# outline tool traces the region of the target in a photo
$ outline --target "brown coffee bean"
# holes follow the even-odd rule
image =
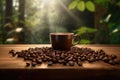
[[[88,61],[90,63],[94,61],[94,59],[90,58],[86,61]]]
[[[53,64],[53,62],[52,61],[48,61],[48,66],[52,66]]]
[[[36,62],[35,62],[33,62],[31,63],[34,68],[37,64]]]
[[[42,64],[42,59],[38,59],[40,58],[36,59],[37,64]]]
[[[63,65],[67,65],[67,61],[64,60],[62,63]]]
[[[113,60],[113,61],[116,65],[119,64],[120,64],[120,60],[116,59]]]
[[[77,61],[74,57],[73,60],[75,63]]]
[[[45,62],[47,61],[47,58],[43,58],[42,61]]]
[[[105,56],[104,55],[100,55],[99,58],[101,61]]]
[[[95,61],[100,60],[98,56],[97,55],[94,59]]]
[[[30,57],[36,57],[38,56],[34,53],[30,55],[32,56]]]
[[[63,60],[58,60],[58,63],[62,64],[63,62]]]
[[[9,51],[9,55],[10,53],[12,57],[15,57],[16,55],[15,49],[14,51],[13,49]]]
[[[115,55],[110,55],[110,57],[109,55],[110,59],[116,59],[118,57]]]
[[[75,61],[77,62],[81,62],[81,60],[79,58]]]
[[[20,53],[22,54],[18,54],[17,57],[22,58],[24,57],[24,54]]]
[[[47,57],[47,61],[51,61],[53,59],[51,57]]]
[[[15,57],[16,55],[16,53],[12,53],[12,56]]]
[[[29,58],[27,59],[32,61],[33,59],[33,57],[27,57]]]
[[[25,55],[24,60],[29,60],[28,57],[27,58]]]
[[[115,64],[113,60],[111,60],[110,59],[109,64],[114,65]]]
[[[14,51],[13,49],[9,51],[9,54],[11,54],[15,53],[15,49]]]
[[[101,49],[97,51],[98,54],[105,55],[106,53]]]
[[[52,61],[53,63],[57,63],[57,59],[55,58],[53,58]]]
[[[78,66],[82,66],[82,63],[80,61],[76,64],[78,64]]]
[[[70,61],[68,62],[69,66],[74,66],[74,62],[72,61]]]
[[[32,62],[36,62],[36,59],[34,58],[33,57]]]
[[[85,61],[86,59],[86,57],[84,57],[80,58],[81,61]]]
[[[55,52],[52,52],[51,55],[53,57],[55,57]]]
[[[102,60],[105,62],[109,62],[109,58],[108,57],[104,57]]]
[[[31,64],[27,62],[26,65],[26,67],[29,67],[30,65]]]
[[[63,52],[60,57],[62,59],[66,58],[65,57]]]
[[[71,57],[68,58],[68,61],[72,61],[73,59],[72,55]]]

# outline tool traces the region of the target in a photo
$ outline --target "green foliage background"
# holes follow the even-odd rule
[[[42,2],[42,0],[34,0],[34,2],[33,4],[33,0],[26,0],[25,15],[25,22],[23,22],[25,25],[25,29],[22,30],[25,32],[25,36],[22,38],[26,38],[25,39],[24,43],[28,44],[29,43],[49,43],[49,33],[52,32],[75,32],[73,33],[78,34],[82,36],[81,44],[120,44],[120,4],[120,0],[55,0],[56,2],[56,3],[52,3],[52,0],[49,2],[43,5]],[[106,11],[106,12],[101,18],[98,23],[102,26],[98,28],[95,28],[98,26],[90,26],[82,20],[80,20],[88,17],[84,16],[81,16],[81,14],[87,13],[89,14],[90,13],[94,14],[96,11],[96,5],[103,6]],[[3,44],[3,39],[2,37],[3,33],[3,29],[6,24],[4,23],[5,19],[5,0],[0,0],[0,44]],[[14,34],[14,36],[20,35],[14,31],[20,26],[18,26],[16,25],[18,21],[18,16],[20,13],[15,9],[19,6],[13,6],[13,16],[10,17],[13,19],[13,27],[14,27],[11,31],[7,32],[8,37],[5,39],[12,38]],[[12,44],[15,42],[13,41],[11,42],[6,42],[8,45],[8,43]],[[88,19],[88,23],[89,21],[91,19]],[[17,0],[16,0],[17,2],[16,3],[19,1]],[[50,6],[48,5],[51,4]],[[98,15],[93,15],[96,16]]]
[[[106,35],[109,37],[109,41],[106,43],[111,44],[120,44],[120,14],[119,16],[120,10],[120,0],[73,0],[69,6],[70,11],[71,10],[76,9],[82,12],[86,10],[84,9],[86,9],[91,12],[95,12],[95,5],[98,4],[104,7],[105,7],[105,8],[107,12],[106,15],[105,13],[103,17],[102,15],[100,22],[101,22],[100,25],[101,23],[104,27],[100,26],[103,28],[98,30],[97,31],[94,27],[92,34],[94,32],[97,34],[101,34],[97,37],[100,37]],[[91,28],[87,28],[86,26],[86,28],[83,26],[81,26],[80,29],[77,30],[77,34],[78,34],[82,35],[84,32],[84,34],[88,34],[90,36],[88,33],[89,31],[89,33],[91,32]],[[91,39],[83,39],[81,43],[85,44],[92,43],[92,40]],[[105,33],[104,28],[107,29],[108,29],[108,33]],[[109,20],[106,21],[106,19],[110,16]],[[104,26],[104,24],[108,24],[106,25]],[[108,28],[106,28],[107,25]],[[83,36],[85,37],[85,35],[83,35]],[[103,38],[102,40],[104,41]],[[88,38],[88,36],[86,37]],[[99,43],[98,41],[97,43]],[[102,11],[101,12],[102,14]]]

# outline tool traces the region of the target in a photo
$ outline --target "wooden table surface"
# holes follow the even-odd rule
[[[0,45],[0,74],[2,79],[7,80],[11,78],[13,80],[36,80],[40,79],[42,80],[55,79],[59,80],[57,79],[64,80],[62,79],[81,80],[79,79],[86,80],[105,80],[120,80],[120,65],[112,65],[102,62],[85,63],[84,62],[82,67],[76,65],[74,66],[66,66],[59,64],[54,64],[53,66],[49,66],[46,64],[42,64],[35,67],[25,67],[25,65],[26,65],[24,60],[19,58],[10,56],[8,53],[11,49],[13,49],[17,51],[26,50],[24,49],[39,47],[49,47],[52,45],[46,44],[39,44],[23,45],[18,44],[14,45]],[[120,61],[120,45],[75,45],[78,47],[87,47],[91,48],[95,50],[102,49],[108,54],[113,54],[117,55],[117,56]]]

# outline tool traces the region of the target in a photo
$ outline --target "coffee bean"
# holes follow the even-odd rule
[[[43,58],[42,61],[45,62],[47,61],[47,58]]]
[[[63,62],[63,60],[58,60],[58,63],[62,64]]]
[[[109,58],[108,57],[104,57],[102,60],[105,62],[109,62]]]
[[[73,57],[69,57],[68,60],[69,61],[73,60]]]
[[[36,62],[32,62],[32,66],[34,67],[38,64]]]
[[[78,66],[82,66],[82,63],[80,61],[76,64],[78,64]]]
[[[25,56],[22,54],[18,54],[17,57],[22,58]]]
[[[74,57],[73,59],[74,63],[76,60]]]
[[[30,65],[31,64],[27,62],[26,65],[26,67],[29,67]]]
[[[52,66],[53,64],[53,62],[52,61],[48,61],[48,66]]]
[[[13,49],[9,51],[9,54],[11,54],[15,53],[15,49],[14,51]]]
[[[35,61],[39,64],[42,64],[42,59],[38,59]]]
[[[29,58],[27,59],[32,61],[33,59],[33,57],[27,57]]]
[[[101,61],[105,56],[104,55],[100,55],[99,58]]]
[[[97,61],[98,60],[100,60],[98,56],[97,56],[93,59]]]
[[[36,58],[35,60],[33,57],[32,62],[36,62]]]
[[[74,62],[72,61],[70,61],[68,62],[69,66],[74,66]]]
[[[15,57],[16,55],[16,53],[12,53],[12,56]]]
[[[105,51],[104,51],[101,49],[97,51],[98,54],[105,55],[106,54]]]
[[[16,55],[15,49],[14,51],[13,49],[9,51],[9,55],[10,53],[12,57],[15,57]]]
[[[111,61],[110,59],[109,64],[114,65],[115,65],[115,63],[112,59]]]
[[[30,55],[32,56],[30,57],[36,57],[38,56],[34,53]]]
[[[89,64],[90,63],[94,61],[94,59],[90,58],[88,60]]]
[[[51,55],[53,57],[55,57],[55,52],[52,52]]]
[[[52,59],[53,63],[57,63],[57,59],[55,58]]]
[[[111,60],[112,59],[116,59],[118,57],[115,55],[110,55]]]
[[[47,57],[47,61],[51,61],[53,59],[51,57]]]
[[[28,57],[27,58],[25,55],[24,60],[29,60]]]
[[[62,59],[66,58],[65,57],[63,52],[60,57]]]
[[[116,59],[113,60],[115,64],[120,64],[120,60]]]
[[[86,57],[84,57],[80,58],[81,61],[85,61],[86,59]]]
[[[110,59],[109,64],[114,65],[116,65],[120,63],[120,61],[116,59],[112,60],[111,61]]]
[[[80,58],[79,58],[75,61],[77,62],[81,62]]]
[[[62,63],[63,65],[67,65],[67,61],[63,61]]]

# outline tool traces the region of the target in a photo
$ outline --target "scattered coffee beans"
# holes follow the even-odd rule
[[[37,65],[37,64],[41,64],[45,62],[49,65],[47,66],[52,66],[52,65],[57,63],[65,65],[74,66],[75,64],[75,62],[78,66],[82,66],[82,64],[85,60],[86,61],[90,63],[97,61],[102,61],[109,64],[113,65],[120,64],[120,61],[118,60],[116,55],[110,55],[106,54],[106,52],[105,51],[101,49],[96,51],[90,48],[85,48],[81,47],[81,48],[76,47],[72,47],[71,50],[67,51],[54,50],[54,49],[50,47],[46,47],[38,48],[40,47],[36,47],[34,48],[30,48],[26,50],[22,50],[18,52],[17,50],[16,53],[14,49],[13,51],[13,49],[9,51],[9,54],[13,56],[13,57],[17,56],[18,58],[22,58],[26,61],[30,61],[28,62],[30,63],[26,62],[26,67],[33,66],[33,67]]]

